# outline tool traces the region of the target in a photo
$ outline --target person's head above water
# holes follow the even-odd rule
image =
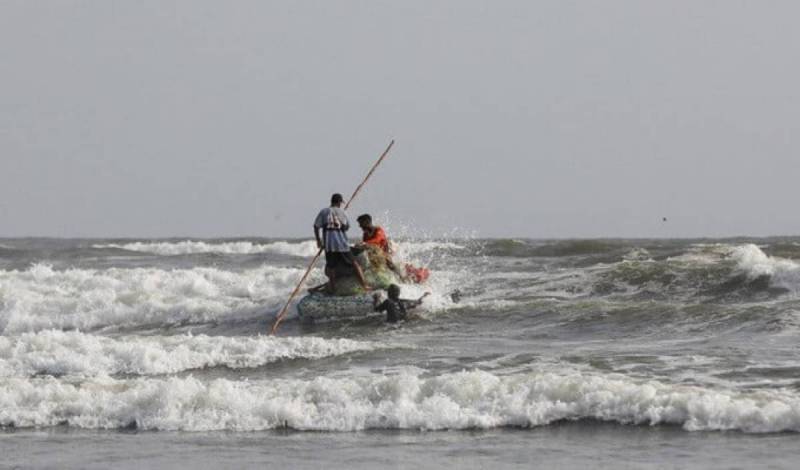
[[[391,284],[387,289],[387,293],[389,298],[395,300],[399,299],[400,293],[400,288],[399,286],[395,284]]]
[[[362,230],[368,230],[372,228],[372,217],[368,214],[361,214],[357,219],[357,221]]]
[[[333,206],[337,207],[341,206],[344,201],[344,200],[341,194],[337,193],[336,193],[331,196],[331,206]]]

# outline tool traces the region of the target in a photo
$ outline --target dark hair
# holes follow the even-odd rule
[[[362,223],[360,222],[372,223],[372,219],[371,215],[367,214],[363,214],[359,216],[358,215],[357,222]]]
[[[341,204],[344,200],[342,195],[338,193],[336,193],[331,196],[331,203],[332,205]]]
[[[400,287],[396,284],[391,284],[387,289],[387,293],[390,298],[394,298],[399,297],[400,293]]]

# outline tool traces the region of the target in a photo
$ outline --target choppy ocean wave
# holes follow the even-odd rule
[[[603,255],[623,250],[627,245],[620,242],[609,240],[558,240],[550,242],[518,239],[500,239],[496,240],[490,240],[485,243],[484,251],[486,255],[508,257],[563,257],[597,255]]]
[[[425,285],[403,284],[402,296],[412,299],[431,292],[413,319],[389,326],[378,315],[370,320],[301,324],[291,312],[278,337],[261,336],[300,278],[315,247],[312,242],[248,240],[217,241],[3,240],[0,280],[0,425],[20,427],[66,425],[87,429],[230,430],[292,429],[338,431],[381,429],[482,429],[543,426],[563,420],[596,420],[627,424],[678,425],[687,430],[738,430],[746,433],[800,431],[800,397],[794,361],[800,324],[800,240],[410,240],[398,242],[396,260],[427,266],[432,275]],[[308,285],[325,281],[320,262]]]
[[[563,420],[591,419],[629,424],[674,424],[689,430],[735,430],[752,433],[800,431],[800,400],[795,394],[779,391],[741,392],[714,390],[649,381],[634,381],[618,375],[607,376],[576,373],[524,373],[501,376],[481,371],[428,376],[415,373],[293,380],[235,381],[220,379],[205,382],[196,378],[130,379],[97,378],[71,384],[54,378],[9,378],[0,385],[0,425],[21,427],[67,425],[92,429],[126,428],[197,431],[220,430],[248,431],[289,427],[298,430],[349,431],[372,429],[396,429],[429,430],[543,426]]]
[[[177,242],[134,242],[122,244],[94,244],[93,248],[112,248],[167,256],[206,253],[212,253],[232,255],[238,255],[268,253],[302,257],[310,257],[318,252],[315,241],[293,242],[279,241],[263,244],[244,241],[213,243],[187,240]]]
[[[641,257],[632,257],[610,264],[595,277],[592,288],[592,294],[622,294],[635,295],[646,293],[655,296],[668,296],[674,299],[721,297],[736,300],[766,295],[773,298],[789,294],[796,294],[800,286],[800,264],[791,260],[768,256],[762,249],[753,244],[737,245],[716,245],[694,249],[675,257],[656,259]]]
[[[300,257],[311,257],[317,253],[316,241],[311,240],[295,242],[277,241],[266,243],[256,243],[247,241],[210,242],[202,241],[185,240],[174,242],[141,242],[94,244],[91,248],[104,249],[116,249],[167,256],[210,253],[230,255],[273,254]],[[421,253],[427,253],[432,251],[455,250],[464,250],[464,246],[452,242],[424,240],[420,241],[399,241],[394,243],[399,255],[412,257]]]
[[[9,337],[0,337],[0,377],[11,377],[44,375],[63,376],[88,376],[122,374],[150,375],[169,374],[190,370],[223,367],[234,369],[254,368],[281,360],[294,359],[313,359],[397,347],[386,343],[363,342],[346,339],[329,339],[310,337],[239,336],[235,337],[198,335],[105,337],[73,331],[50,330]]]
[[[237,272],[208,267],[188,269],[168,269],[146,268],[76,269],[56,270],[45,264],[37,264],[26,270],[0,271],[0,330],[7,334],[56,328],[88,330],[107,327],[111,328],[179,325],[231,320],[251,317],[279,304],[299,279],[303,269],[268,266]]]
[[[27,269],[0,271],[0,329],[9,334],[56,328],[90,330],[106,328],[157,327],[243,320],[277,309],[302,274],[305,266],[289,267],[263,265],[259,268],[235,271],[211,267],[183,269],[135,268],[84,269],[56,269],[46,264],[36,264]],[[427,286],[405,286],[407,296],[418,296],[427,291],[434,293],[427,301],[427,311],[460,307],[450,300],[450,292],[463,290],[470,294],[461,301],[461,306],[502,309],[523,299],[575,299],[611,296],[615,298],[704,300],[709,299],[778,298],[796,294],[800,288],[800,265],[796,261],[770,256],[754,244],[733,245],[715,244],[692,247],[678,256],[654,257],[646,249],[622,250],[620,260],[583,267],[570,265],[541,272],[485,272],[485,268],[438,269]],[[408,245],[412,250],[462,254],[463,245],[440,242]],[[310,282],[315,283],[324,279],[319,267]]]
[[[732,259],[736,261],[738,270],[743,273],[750,280],[756,280],[764,277],[769,278],[770,285],[783,288],[796,293],[800,287],[800,264],[791,260],[768,256],[757,246],[753,244],[748,244],[732,248],[730,252]]]

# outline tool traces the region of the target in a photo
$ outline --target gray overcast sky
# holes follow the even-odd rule
[[[484,236],[548,237],[769,235],[800,233],[797,205],[800,146],[800,3],[793,1],[197,1],[50,1],[0,0],[0,236],[309,236],[312,220],[334,190],[349,194],[392,137],[398,144],[350,211],[384,213],[433,234],[454,227]]]

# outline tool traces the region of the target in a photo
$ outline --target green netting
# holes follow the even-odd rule
[[[388,267],[386,256],[380,248],[372,245],[367,245],[366,248],[356,259],[363,271],[368,284],[374,289],[385,289],[391,284],[400,282],[399,277]],[[340,275],[337,278],[334,295],[341,296],[348,296],[364,294],[364,290],[359,283],[354,273],[351,275],[344,276]]]

